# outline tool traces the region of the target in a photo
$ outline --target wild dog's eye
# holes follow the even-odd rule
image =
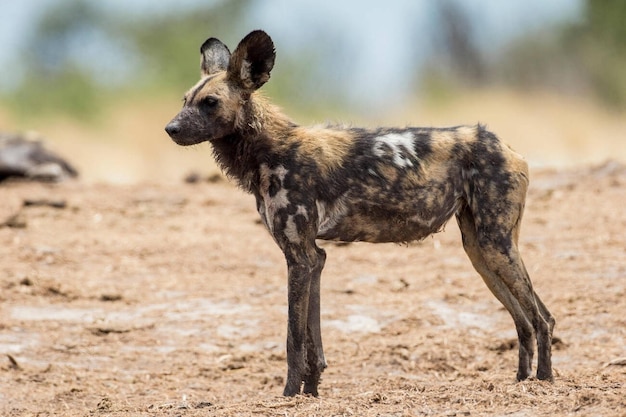
[[[209,96],[202,99],[201,100],[199,104],[204,107],[209,108],[213,108],[218,104],[218,100],[217,98],[212,96]]]

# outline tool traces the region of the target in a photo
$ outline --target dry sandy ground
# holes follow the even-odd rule
[[[79,182],[50,185],[13,182],[0,184],[0,348],[0,416],[251,416],[504,416],[626,416],[626,165],[611,163],[562,171],[534,171],[520,245],[536,289],[557,318],[553,359],[557,379],[553,384],[535,380],[515,383],[517,354],[512,320],[474,272],[461,247],[458,229],[453,220],[443,232],[414,245],[323,244],[329,255],[323,278],[323,332],[328,364],[317,398],[301,396],[287,399],[280,396],[286,372],[284,342],[286,335],[286,268],[281,253],[257,220],[253,199],[225,181],[191,184],[89,185]]]

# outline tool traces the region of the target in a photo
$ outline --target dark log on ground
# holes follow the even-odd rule
[[[0,132],[0,181],[13,177],[22,178],[37,181],[55,182],[64,180],[68,178],[76,177],[78,174],[77,170],[65,160],[56,154],[44,147],[39,137],[33,138],[34,135],[26,135]]]

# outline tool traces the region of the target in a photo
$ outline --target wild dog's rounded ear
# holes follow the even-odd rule
[[[220,71],[224,71],[227,69],[231,55],[228,47],[216,38],[208,38],[202,45],[200,49],[201,55],[201,71],[203,75],[207,76]]]
[[[274,65],[275,57],[275,52],[274,45],[271,38],[263,31],[257,30],[248,34],[239,44],[232,54],[228,68],[228,77],[245,89],[252,91],[258,89],[269,80],[271,71]]]

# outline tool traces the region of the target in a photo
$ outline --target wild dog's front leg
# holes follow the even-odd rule
[[[304,393],[317,395],[317,387],[321,373],[325,366],[325,362],[321,342],[319,308],[319,284],[321,271],[324,265],[325,253],[313,244],[312,248],[306,249],[301,246],[288,248],[286,252],[288,268],[288,320],[287,353],[288,371],[286,384],[283,395],[288,396],[293,396],[300,393],[302,382],[305,382]]]
[[[283,395],[288,396],[293,396],[300,393],[301,386],[306,369],[305,354],[306,356],[305,343],[307,328],[308,309],[311,278],[311,273],[310,268],[295,261],[288,261],[288,316],[287,353],[288,370],[287,379]]]
[[[308,371],[304,379],[304,394],[309,394],[318,397],[318,386],[322,373],[326,367],[326,363],[323,351],[320,321],[320,309],[321,273],[325,263],[326,255],[324,250],[317,248],[317,252],[319,256],[317,264],[313,272],[310,286],[308,312],[307,329],[307,338],[306,342]]]

